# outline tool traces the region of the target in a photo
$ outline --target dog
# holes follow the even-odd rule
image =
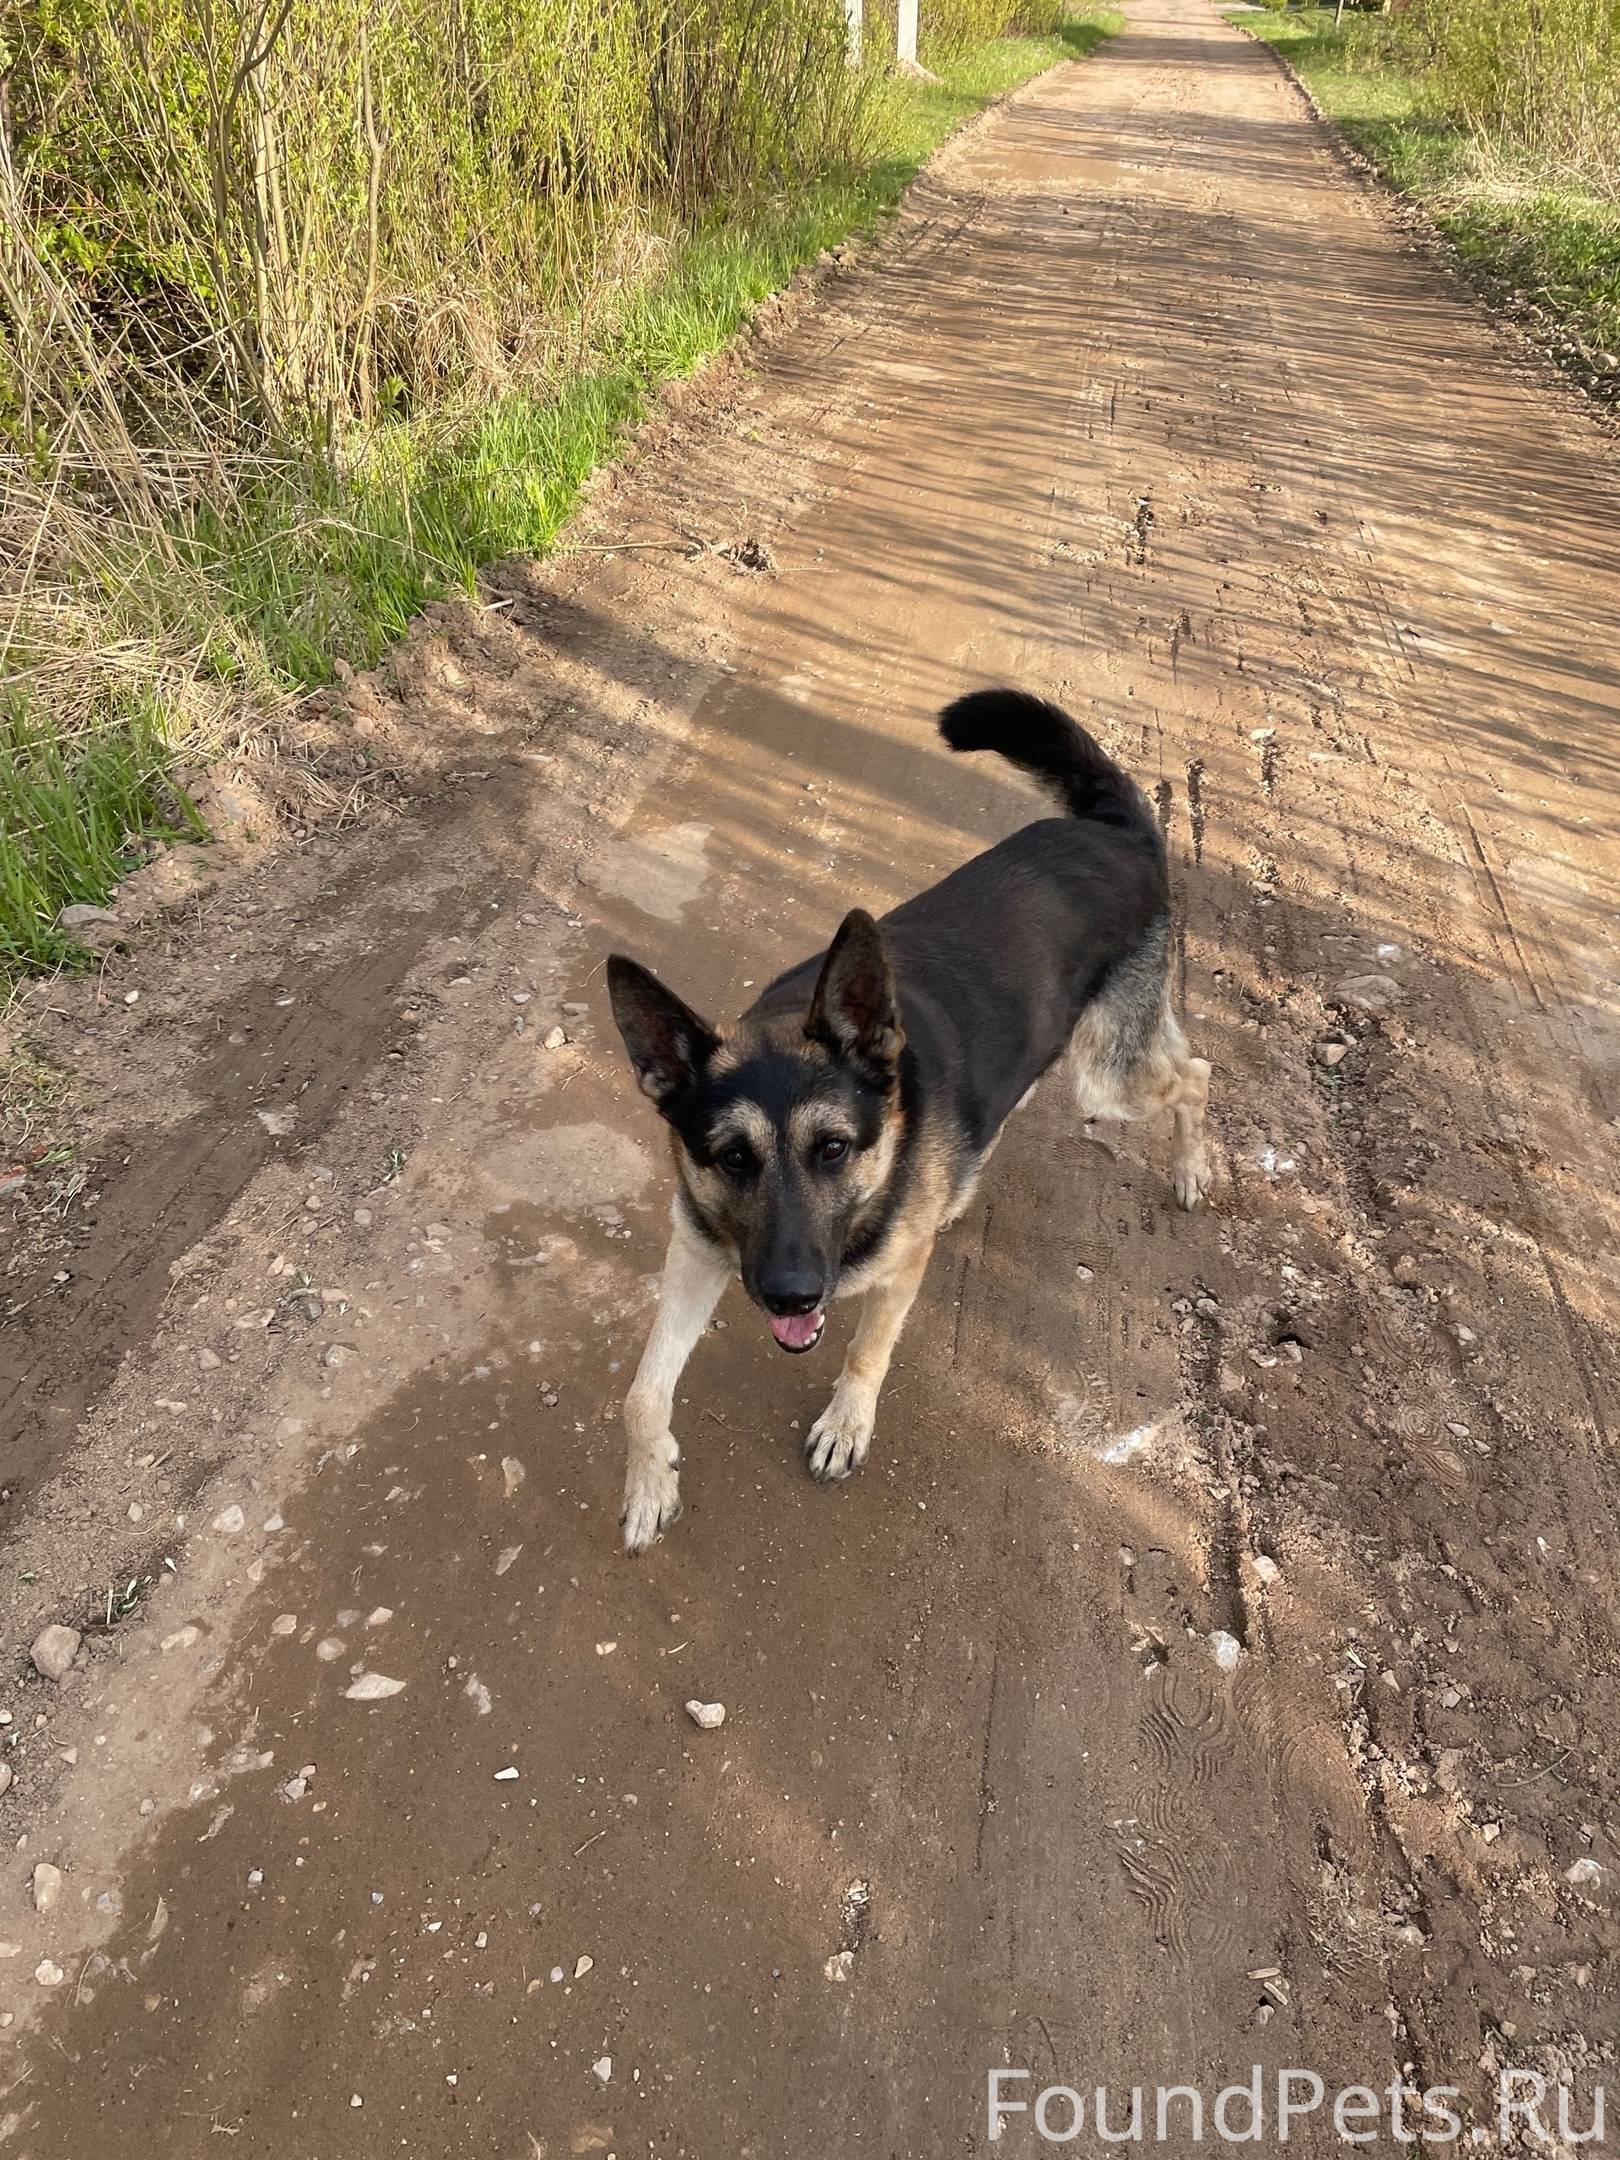
[[[982,690],[957,699],[939,717],[940,734],[954,752],[995,751],[1055,795],[1065,814],[1028,824],[880,919],[854,908],[827,949],[778,977],[729,1030],[713,1027],[634,960],[615,953],[606,967],[613,1014],[638,1081],[668,1126],[678,1184],[656,1318],[625,1406],[628,1455],[622,1528],[627,1551],[642,1553],[680,1513],[679,1450],[669,1424],[677,1380],[730,1279],[737,1274],[783,1350],[802,1355],[816,1347],[833,1296],[866,1297],[837,1386],[805,1443],[810,1471],[821,1481],[847,1478],[867,1457],[881,1386],[938,1235],[964,1212],[1005,1122],[1052,1065],[1065,1058],[1083,1118],[1136,1119],[1168,1109],[1174,1121],[1174,1194],[1192,1209],[1211,1183],[1204,1129],[1210,1066],[1192,1055],[1169,996],[1170,894],[1164,838],[1142,789],[1058,706],[1016,690]]]

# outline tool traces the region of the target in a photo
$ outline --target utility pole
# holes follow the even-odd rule
[[[918,0],[897,0],[897,62],[903,68],[917,66],[918,25]]]

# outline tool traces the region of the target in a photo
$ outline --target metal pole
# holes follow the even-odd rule
[[[903,66],[917,66],[918,16],[918,0],[897,0],[897,62]]]
[[[848,43],[848,62],[853,67],[859,67],[863,61],[863,0],[844,0],[844,6]]]

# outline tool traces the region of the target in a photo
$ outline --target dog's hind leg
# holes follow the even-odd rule
[[[1184,1033],[1170,1005],[1151,951],[1119,977],[1084,1013],[1069,1047],[1070,1070],[1083,1117],[1133,1121],[1170,1111],[1174,1129],[1172,1185],[1180,1206],[1192,1210],[1209,1190],[1212,1173],[1204,1126],[1211,1070],[1206,1060],[1192,1056]]]
[[[927,1268],[935,1240],[928,1235],[907,1253],[887,1280],[867,1292],[846,1360],[830,1401],[806,1439],[806,1456],[811,1473],[820,1481],[844,1480],[865,1461],[873,1433],[878,1399],[895,1348]]]
[[[660,1286],[658,1311],[625,1405],[628,1452],[622,1522],[626,1552],[643,1552],[680,1513],[678,1467],[681,1454],[669,1426],[675,1387],[734,1270],[730,1259],[691,1228],[678,1204]]]

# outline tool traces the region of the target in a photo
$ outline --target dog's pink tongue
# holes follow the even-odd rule
[[[804,1315],[769,1315],[769,1324],[774,1337],[781,1346],[791,1349],[804,1349],[814,1340],[823,1323],[824,1314],[820,1310]]]

